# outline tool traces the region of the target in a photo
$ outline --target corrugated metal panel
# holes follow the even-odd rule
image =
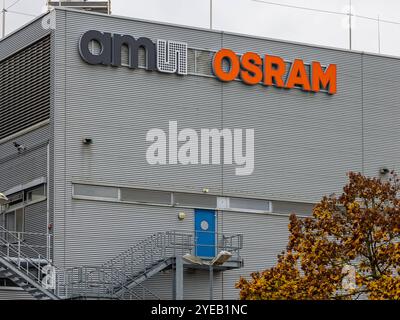
[[[400,115],[399,109],[400,93],[398,89],[400,82],[399,78],[400,66],[400,61],[397,59],[364,55],[363,57],[364,73],[363,89],[364,95],[364,158],[365,173],[373,176],[377,176],[380,168],[385,167],[399,171],[400,167],[400,153],[397,146],[400,141],[400,131],[399,127]]]
[[[46,126],[26,134],[14,140],[27,147],[26,151],[20,154],[14,146],[12,141],[0,145],[0,190],[4,191],[18,185],[27,183],[37,178],[43,177],[47,177],[47,170],[46,161],[47,157],[46,146],[50,134],[48,125]]]
[[[288,217],[282,217],[262,214],[225,212],[220,213],[220,223],[222,223],[222,232],[229,233],[239,233],[243,234],[244,244],[241,254],[244,260],[244,268],[223,272],[223,299],[237,299],[239,292],[234,288],[235,284],[241,276],[248,278],[252,272],[263,270],[274,265],[278,254],[285,249],[288,238]]]
[[[193,210],[150,206],[80,200],[73,200],[71,204],[68,204],[66,210],[68,214],[65,229],[65,249],[67,258],[65,266],[67,267],[87,264],[92,265],[99,265],[152,234],[175,229],[182,230],[192,230],[194,225]],[[172,293],[172,277],[167,273],[158,275],[149,282],[156,287],[148,286],[154,289],[157,294],[163,297],[170,297]],[[179,211],[184,211],[187,215],[186,219],[182,221],[177,220]],[[62,266],[63,261],[59,259],[55,264]],[[59,238],[57,245],[61,246]]]
[[[56,11],[56,18],[57,30],[53,33],[52,40],[52,98],[52,103],[51,114],[53,129],[53,142],[51,146],[52,161],[51,168],[53,179],[51,185],[52,188],[51,193],[53,195],[51,203],[54,216],[54,235],[53,242],[54,254],[53,258],[56,265],[63,265],[66,263],[65,258],[65,251],[64,247],[65,243],[65,203],[66,199],[65,162],[65,151],[66,149],[64,133],[66,129],[66,63],[65,44],[66,34],[65,11]]]
[[[339,191],[346,179],[345,173],[350,170],[362,171],[363,156],[369,159],[366,163],[372,168],[382,160],[372,152],[378,145],[380,136],[373,126],[380,110],[373,110],[375,85],[364,82],[364,103],[370,109],[362,109],[361,54],[260,39],[213,33],[202,31],[74,12],[57,11],[57,32],[54,39],[53,69],[54,83],[54,109],[52,114],[55,121],[54,150],[55,198],[56,264],[70,266],[88,263],[99,264],[155,231],[193,227],[193,216],[182,223],[176,219],[177,209],[110,203],[71,200],[71,180],[76,179],[135,187],[164,188],[181,191],[192,190],[200,192],[203,187],[208,187],[211,193],[280,200],[281,211],[287,211],[291,201],[317,202],[321,195]],[[324,93],[312,94],[295,89],[285,90],[260,86],[246,86],[239,82],[223,84],[211,78],[192,76],[182,77],[138,70],[100,66],[89,66],[81,60],[76,49],[79,36],[89,29],[128,34],[147,37],[188,42],[189,46],[215,50],[223,46],[239,52],[252,51],[283,56],[287,60],[302,58],[308,63],[314,60],[338,65],[338,95],[330,96]],[[256,166],[253,176],[238,177],[234,175],[234,166],[150,166],[145,163],[146,131],[155,127],[167,130],[168,120],[178,120],[179,128],[254,128],[256,133]],[[223,298],[237,298],[238,292],[233,288],[240,275],[248,276],[251,272],[269,267],[275,263],[277,254],[286,247],[288,218],[270,215],[227,212],[219,215],[219,229],[229,233],[244,233],[244,247],[245,268],[224,273],[215,285]],[[196,298],[208,298],[207,273],[197,272],[193,274],[185,273],[185,296]],[[163,297],[170,298],[172,282],[171,276],[167,271],[146,283]],[[395,112],[393,99],[386,109],[387,95],[378,95],[386,117]],[[81,145],[82,137],[90,137],[95,142],[90,147]],[[390,72],[390,63],[400,65],[399,59],[388,60],[383,71]],[[380,59],[375,60],[371,57],[373,72],[378,73]],[[380,150],[382,154],[395,149],[388,142]],[[363,121],[369,124],[363,146]],[[198,70],[210,68],[206,58]],[[395,160],[395,150],[390,155]],[[363,155],[363,148],[370,153]]]
[[[15,33],[0,41],[0,61],[7,59],[16,59],[17,55],[22,55],[31,51],[33,47],[29,48],[31,46],[35,46],[37,50],[32,52],[33,56],[28,57],[19,64],[14,64],[13,74],[19,76],[16,80],[20,82],[21,88],[26,90],[26,92],[32,96],[29,97],[22,93],[14,96],[13,98],[21,102],[27,102],[35,95],[34,91],[46,84],[48,89],[42,88],[45,93],[46,107],[46,118],[49,118],[49,97],[47,92],[50,87],[49,77],[50,71],[48,68],[49,63],[50,50],[48,38],[45,37],[51,33],[51,29],[43,29],[41,16],[37,20],[19,30]],[[46,156],[44,144],[51,138],[50,127],[46,125],[18,137],[0,145],[0,190],[3,191],[20,184],[26,183],[40,177],[46,177]],[[24,145],[28,148],[25,154],[18,155],[16,149],[13,145],[13,140]],[[10,296],[33,298],[23,291],[13,292],[1,291]],[[27,79],[35,80],[42,83],[35,83],[31,86],[22,86]],[[31,59],[36,59],[40,62],[39,57],[43,60],[41,65]],[[29,69],[32,71],[22,75],[22,73]],[[43,47],[44,51],[40,53],[39,46]],[[42,79],[39,75],[42,73],[46,75]],[[25,71],[21,71],[21,67],[25,67]],[[3,74],[1,73],[1,81],[3,81]],[[39,77],[33,78],[34,73]],[[0,299],[5,298],[0,294]],[[27,115],[29,110],[25,108]],[[35,101],[36,105],[40,99]],[[2,91],[3,100],[5,98]],[[24,100],[20,101],[23,96]],[[19,117],[22,119],[23,115]]]
[[[38,17],[36,20],[20,29],[12,34],[1,40],[0,41],[0,61],[14,54],[14,53],[27,47],[51,33],[51,29],[47,29],[43,28],[42,21],[42,17]]]
[[[46,201],[42,201],[25,207],[25,232],[28,232],[24,237],[25,242],[29,245],[34,247],[35,250],[45,257],[46,257],[47,253],[47,239],[46,235],[47,229],[47,218]],[[30,250],[27,250],[28,254],[30,254]]]
[[[144,22],[126,21],[115,22],[107,17],[93,16],[84,26],[79,24],[81,14],[68,12],[68,33],[66,44],[69,49],[67,53],[67,72],[72,81],[68,82],[68,105],[80,107],[71,109],[68,120],[71,135],[66,142],[78,141],[82,135],[91,135],[97,142],[86,152],[77,144],[68,146],[76,170],[72,167],[70,173],[77,177],[130,184],[155,185],[198,190],[205,185],[216,191],[221,191],[220,183],[216,179],[222,172],[216,167],[174,166],[164,167],[147,165],[144,156],[146,151],[145,134],[152,127],[167,129],[168,120],[178,120],[182,127],[203,128],[223,127],[234,128],[254,128],[256,132],[256,171],[251,177],[236,177],[233,173],[233,166],[227,166],[224,171],[224,192],[235,196],[246,192],[256,193],[263,198],[273,197],[292,200],[317,201],[315,194],[334,192],[345,181],[344,175],[348,170],[361,170],[361,129],[360,81],[359,72],[360,60],[358,55],[326,49],[316,50],[312,48],[228,35],[224,35],[224,45],[243,53],[244,48],[257,49],[261,54],[269,46],[269,53],[276,54],[285,53],[282,48],[286,46],[286,57],[290,59],[295,56],[308,60],[319,60],[323,63],[335,63],[339,65],[339,95],[331,96],[324,93],[308,94],[298,90],[287,91],[259,86],[248,87],[238,82],[223,85],[223,103],[221,108],[221,84],[213,79],[193,77],[180,77],[123,68],[112,68],[100,66],[89,66],[80,59],[75,49],[77,40],[82,33],[92,27],[106,31],[125,33],[129,30],[135,30],[137,34],[151,37],[157,28],[150,31],[143,27]],[[101,89],[103,102],[108,108],[99,108],[98,102]],[[193,30],[182,29],[180,39],[185,38],[185,33],[199,33]],[[190,46],[197,46],[196,38],[188,42]],[[86,95],[79,94],[81,87],[85,87]],[[170,37],[179,32],[173,28]],[[348,155],[345,160],[341,159],[343,152]],[[110,162],[115,165],[116,170],[110,169]],[[294,174],[298,176],[294,182],[290,179]],[[118,114],[124,114],[124,119],[118,119]],[[208,40],[215,38],[215,34],[210,34]],[[122,23],[126,24],[126,29],[122,32]],[[82,114],[90,115],[90,120],[82,116]],[[113,154],[120,154],[116,160]],[[172,177],[176,183],[171,185]],[[323,168],[330,168],[329,173]],[[281,166],[286,168],[282,173]]]
[[[66,209],[68,213],[65,231],[65,248],[67,251],[67,257],[66,266],[70,267],[76,265],[81,265],[85,264],[94,265],[99,265],[132,246],[137,242],[157,232],[179,229],[188,230],[192,230],[194,225],[192,209],[182,209],[130,204],[104,202],[84,200],[72,200],[72,203],[68,203]],[[188,215],[186,219],[182,221],[178,221],[178,212],[183,211]]]
[[[46,176],[46,146],[47,145],[43,144],[38,147],[29,152],[29,151],[23,154],[10,157],[5,161],[1,162],[0,174],[1,186],[3,186],[2,190],[6,190],[20,184],[23,184],[33,180],[36,178]]]
[[[202,270],[186,269],[185,267],[183,277],[183,297],[185,300],[192,299],[196,299],[209,300],[209,274],[207,270]],[[173,284],[173,270],[167,270],[145,281],[144,285],[153,292],[154,292],[162,299],[168,300],[173,298],[172,292]],[[213,296],[214,299],[222,299],[222,273],[214,271]]]
[[[239,82],[225,83],[223,90],[223,126],[229,128],[247,128],[255,130],[255,169],[252,175],[240,177],[235,175],[233,166],[226,166],[224,170],[224,192],[229,193],[241,193],[245,192],[266,197],[296,201],[318,201],[322,195],[339,191],[345,180],[345,173],[350,170],[361,171],[362,147],[361,127],[362,121],[360,64],[360,56],[356,54],[282,43],[266,40],[228,35],[224,35],[224,46],[239,52],[254,51],[261,54],[279,55],[289,60],[301,58],[308,62],[315,60],[325,64],[338,64],[338,93],[332,96],[322,92],[316,94],[304,92],[298,89],[284,90],[272,87],[256,86],[246,86]]]
[[[183,230],[190,231],[194,229],[194,209],[170,208],[151,206],[81,200],[73,200],[71,207],[67,207],[68,215],[65,233],[66,267],[81,265],[99,265],[135,244],[137,242],[154,233],[175,230]],[[208,271],[190,271],[186,270],[184,276],[184,299],[207,299],[209,294]],[[172,271],[164,271],[144,283],[148,288],[164,299],[172,299],[172,290],[173,276]],[[214,284],[215,288],[215,298],[222,297],[222,275],[216,271]],[[183,221],[178,220],[178,214],[181,210],[185,212],[187,216]],[[62,261],[56,261],[57,266],[61,266]]]
[[[204,170],[191,167],[173,166],[167,172],[161,167],[148,165],[144,156],[147,148],[145,141],[146,132],[154,126],[168,131],[168,120],[176,120],[186,127],[220,127],[220,84],[212,79],[205,81],[201,78],[193,77],[182,77],[126,68],[112,68],[86,65],[76,54],[76,50],[67,50],[67,82],[68,92],[66,98],[69,110],[68,117],[67,147],[71,152],[68,157],[75,160],[70,162],[72,166],[69,174],[85,179],[100,179],[105,182],[135,183],[142,185],[156,184],[161,186],[178,188],[183,191],[188,188],[200,191],[206,185],[221,191],[221,168],[216,166],[208,168],[208,173],[204,175]],[[75,48],[77,40],[83,32],[91,28],[119,31],[121,21],[97,16],[84,25],[80,24],[81,15],[67,12],[68,32],[65,45],[69,48]],[[135,30],[135,34],[152,37],[162,37],[163,30],[160,35],[154,29],[150,31],[143,23],[129,22],[129,30]],[[201,38],[196,32],[172,28],[167,39],[172,40],[177,37],[182,40],[186,33],[191,33],[191,44],[200,45],[196,39]],[[88,150],[82,149],[79,142],[82,136],[91,136],[95,142]],[[103,92],[101,105],[107,105],[107,108],[101,107],[98,102],[99,92]],[[83,86],[87,94],[76,96],[75,92],[80,91]],[[114,163],[117,171],[110,169],[110,163]],[[206,101],[203,92],[209,92]],[[90,121],[81,115],[90,115]],[[103,76],[105,71],[111,71],[106,77]],[[162,86],[154,86],[153,83],[160,83]],[[129,152],[121,152],[122,148]],[[117,153],[121,156],[114,158]],[[124,114],[123,120],[119,117]],[[128,33],[126,28],[123,33]],[[125,144],[128,138],[129,144]],[[149,100],[149,96],[154,98]],[[97,116],[93,117],[94,112]]]
[[[50,41],[49,36],[20,51],[0,62],[0,112],[2,116],[2,124],[0,128],[0,140],[49,118],[50,110]]]
[[[27,150],[20,155],[12,144],[13,140],[0,145],[0,154],[3,158],[0,158],[0,190],[6,190],[16,186],[28,183],[38,178],[47,177],[47,142],[50,134],[48,125],[47,125],[19,137],[15,140],[27,147]],[[32,204],[25,207],[25,232],[36,233],[46,233],[47,220],[46,200],[38,203]],[[29,245],[42,246],[35,249],[45,256],[46,252],[44,247],[46,244],[46,237],[38,235],[25,235],[25,240]],[[0,216],[0,223],[4,220]]]
[[[34,300],[34,299],[30,294],[23,290],[19,288],[4,288],[0,287],[0,300]]]
[[[174,27],[167,30],[162,26],[155,29],[152,24],[140,22],[129,22],[115,18],[95,16],[82,25],[82,14],[62,11],[57,11],[57,29],[55,39],[54,72],[57,76],[54,82],[54,116],[56,120],[54,142],[54,167],[56,179],[53,192],[57,195],[55,202],[55,260],[60,264],[74,264],[84,260],[87,253],[79,252],[76,256],[64,248],[64,242],[68,243],[69,239],[63,240],[76,226],[68,226],[71,220],[69,203],[71,198],[70,181],[75,177],[82,179],[139,186],[163,186],[184,191],[190,189],[200,191],[207,185],[213,190],[221,190],[221,168],[217,166],[209,169],[206,175],[199,170],[195,170],[191,167],[172,166],[168,173],[162,167],[148,166],[144,157],[146,147],[144,143],[146,132],[153,127],[164,128],[167,132],[168,120],[177,120],[187,127],[220,127],[220,84],[212,79],[208,81],[195,77],[182,77],[126,68],[91,67],[84,63],[76,53],[76,45],[81,34],[90,29],[96,29],[118,33],[137,35],[170,40],[190,41],[194,46],[212,45],[213,40],[219,47],[220,39],[219,35],[209,36],[207,32],[201,33]],[[140,238],[153,231],[154,227],[145,222],[140,228]],[[94,142],[89,148],[81,146],[81,137],[92,137]],[[94,226],[84,232],[93,237],[101,236],[101,232]],[[75,94],[84,87],[86,94]],[[208,101],[204,100],[203,92],[208,92]],[[110,76],[103,77],[106,70],[111,71]],[[160,82],[161,87],[151,85]],[[61,150],[68,149],[68,154]],[[155,97],[151,102],[149,96]],[[64,32],[67,25],[68,33]],[[111,163],[116,167],[110,168]],[[63,18],[67,14],[67,21]],[[92,255],[99,256],[98,252]]]

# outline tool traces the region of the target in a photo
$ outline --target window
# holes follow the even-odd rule
[[[270,211],[270,202],[265,200],[252,199],[240,198],[230,198],[230,208],[233,209],[237,209],[241,210],[242,209],[260,211]]]
[[[28,202],[38,201],[45,200],[46,198],[46,189],[44,184],[40,185],[27,191],[25,191],[25,201]]]
[[[218,208],[224,210],[229,210],[247,212],[271,212],[272,210],[271,202],[267,200],[255,199],[244,198],[228,197],[218,197]]]
[[[145,203],[160,204],[171,205],[171,192],[151,190],[140,189],[125,188],[121,188],[121,201],[128,201]]]
[[[3,224],[5,228],[9,231],[14,232],[25,232],[25,207],[29,205],[33,202],[41,201],[46,200],[46,184],[42,183],[34,185],[30,183],[31,184],[23,185],[13,188],[13,189],[18,191],[6,196],[9,198],[7,204],[3,208],[3,213],[0,217],[0,224]]]
[[[89,185],[79,184],[74,184],[73,192],[75,196],[84,196],[88,197],[101,198],[118,199],[118,188],[114,187],[100,186]]]
[[[24,232],[24,208],[20,208],[13,211],[12,211],[5,213],[4,217],[5,221],[5,227],[8,231],[15,232]]]
[[[200,194],[180,193],[174,193],[174,205],[179,206],[185,207],[185,206],[189,207],[204,208],[216,208],[217,202],[217,198],[216,196]]]
[[[15,219],[15,213],[14,211],[5,214],[5,228],[9,231],[15,231],[15,224],[16,226]]]
[[[288,201],[273,201],[273,209],[274,213],[288,214],[295,213],[299,215],[311,216],[313,211],[313,207],[316,205],[312,203],[286,202]]]
[[[24,200],[24,196],[23,192],[17,192],[19,193],[15,193],[8,196],[7,209],[10,210],[11,210],[16,207],[23,205]]]
[[[233,197],[219,197],[215,195],[194,193],[165,191],[145,189],[122,187],[116,187],[80,184],[73,184],[73,197],[84,197],[84,199],[103,200],[110,200],[120,202],[129,202],[153,205],[174,206],[178,207],[197,208],[227,210],[242,212],[264,213],[268,213],[272,212],[272,204],[269,200],[245,198]]]

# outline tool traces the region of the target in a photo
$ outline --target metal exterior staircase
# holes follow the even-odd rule
[[[172,265],[172,261],[171,257],[167,257],[165,242],[165,233],[157,233],[139,242],[125,251],[98,267],[84,266],[73,268],[67,270],[67,286],[70,290],[71,297],[76,298],[96,298],[125,299],[130,296],[136,298],[144,296],[147,299],[160,299],[157,295],[142,285],[142,282],[166,268]],[[141,294],[136,292],[141,290]]]
[[[173,231],[156,233],[137,243],[100,266],[82,266],[65,269],[56,269],[56,279],[57,287],[53,290],[46,289],[42,286],[43,268],[47,265],[51,265],[50,261],[44,258],[34,247],[24,243],[21,250],[21,240],[12,233],[0,226],[0,277],[7,278],[29,293],[36,299],[50,299],[54,300],[63,299],[112,299],[127,300],[134,299],[159,300],[159,296],[144,286],[143,282],[166,269],[174,267],[178,256],[182,257],[186,254],[192,254],[197,246],[195,233]],[[242,235],[227,236],[223,235],[216,235],[217,241],[216,249],[230,251],[238,263],[236,267],[240,267],[242,262],[239,251],[242,247]]]
[[[67,283],[66,287],[70,289],[70,298],[88,298],[125,299],[128,297],[132,297],[136,299],[140,296],[145,299],[160,299],[157,295],[142,285],[144,281],[164,270],[173,267],[177,256],[182,256],[188,253],[192,254],[196,246],[196,238],[194,232],[187,232],[169,231],[171,232],[157,233],[152,235],[136,244],[98,267],[83,266],[67,270]],[[240,266],[242,262],[238,251],[242,248],[242,235],[227,236],[223,235],[218,240],[218,249],[233,252]],[[137,294],[137,289],[142,290],[143,294]]]
[[[49,290],[45,289],[41,284],[42,276],[43,261],[45,261],[44,265],[51,264],[43,256],[32,247],[26,244],[23,245],[25,249],[29,250],[30,254],[28,255],[21,250],[20,241],[15,235],[4,228],[0,226],[0,245],[1,249],[0,262],[0,277],[9,279],[17,285],[32,295],[35,299],[42,300],[59,300],[59,297]],[[32,258],[33,254],[38,258]],[[14,255],[14,259],[9,256]]]

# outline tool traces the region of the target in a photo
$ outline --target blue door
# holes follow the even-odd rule
[[[215,257],[215,250],[216,236],[215,232],[216,220],[216,214],[214,210],[195,209],[195,252],[196,256],[203,257]]]

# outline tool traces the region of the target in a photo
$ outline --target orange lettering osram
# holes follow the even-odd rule
[[[312,90],[311,89],[310,84],[305,67],[304,62],[300,59],[295,59],[292,65],[288,78],[286,85],[286,88],[292,88],[296,85],[301,86],[303,90],[308,91]]]
[[[250,85],[254,85],[261,82],[263,77],[261,68],[262,64],[262,60],[260,56],[253,52],[246,52],[241,58],[241,65],[242,69],[240,72],[240,76],[243,82]]]
[[[239,74],[240,68],[240,62],[237,56],[232,50],[223,48],[216,53],[213,58],[212,67],[213,65],[213,71],[216,77],[222,81],[227,82],[231,81],[237,78]],[[223,70],[223,62],[225,59],[229,60],[230,67],[228,71]]]
[[[284,60],[282,58],[275,56],[271,56],[265,55],[264,60],[264,78],[263,83],[264,85],[268,85],[270,86],[274,84],[278,87],[284,87],[284,83],[283,78],[286,72],[286,68]]]
[[[329,94],[335,94],[337,91],[337,69],[336,64],[332,64],[327,67],[325,71],[322,68],[321,64],[318,62],[312,62],[312,91],[319,92],[321,88],[321,83],[323,88],[328,90]]]

